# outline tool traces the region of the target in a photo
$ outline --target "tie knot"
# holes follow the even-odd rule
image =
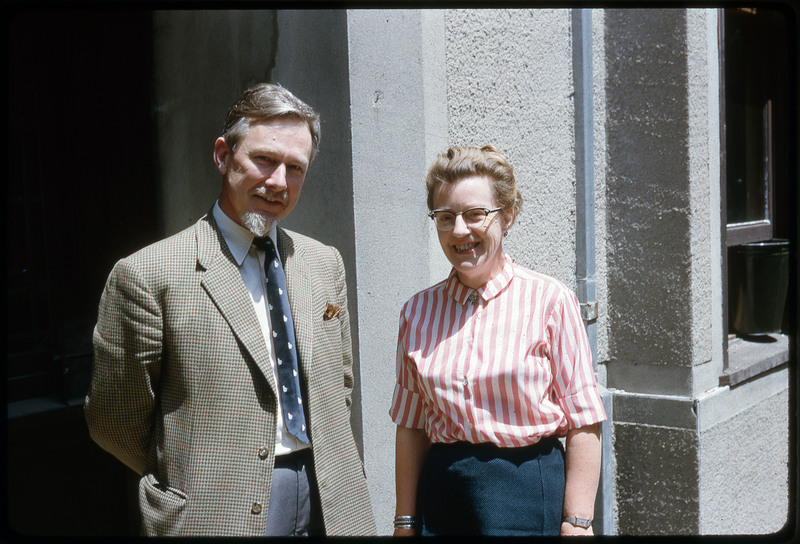
[[[274,251],[274,246],[272,240],[268,235],[264,237],[257,237],[253,239],[253,245],[262,250],[268,252]]]

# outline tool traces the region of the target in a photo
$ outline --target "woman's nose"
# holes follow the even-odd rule
[[[453,234],[456,235],[465,235],[470,233],[470,230],[466,223],[462,214],[457,214],[454,221]]]

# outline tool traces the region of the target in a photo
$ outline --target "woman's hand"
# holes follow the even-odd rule
[[[395,537],[412,537],[416,534],[414,529],[395,529],[393,535]]]

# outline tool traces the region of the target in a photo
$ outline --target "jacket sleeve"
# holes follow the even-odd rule
[[[93,336],[94,357],[90,387],[85,404],[85,414],[91,437],[102,447],[140,475],[144,472],[153,428],[156,394],[161,365],[163,340],[162,311],[141,274],[129,260],[122,260],[112,269],[99,305],[98,320]]]

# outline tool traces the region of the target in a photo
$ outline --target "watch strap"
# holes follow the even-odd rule
[[[590,527],[592,523],[592,519],[566,516],[562,518],[562,522],[570,523],[572,525],[577,527],[586,528]]]

